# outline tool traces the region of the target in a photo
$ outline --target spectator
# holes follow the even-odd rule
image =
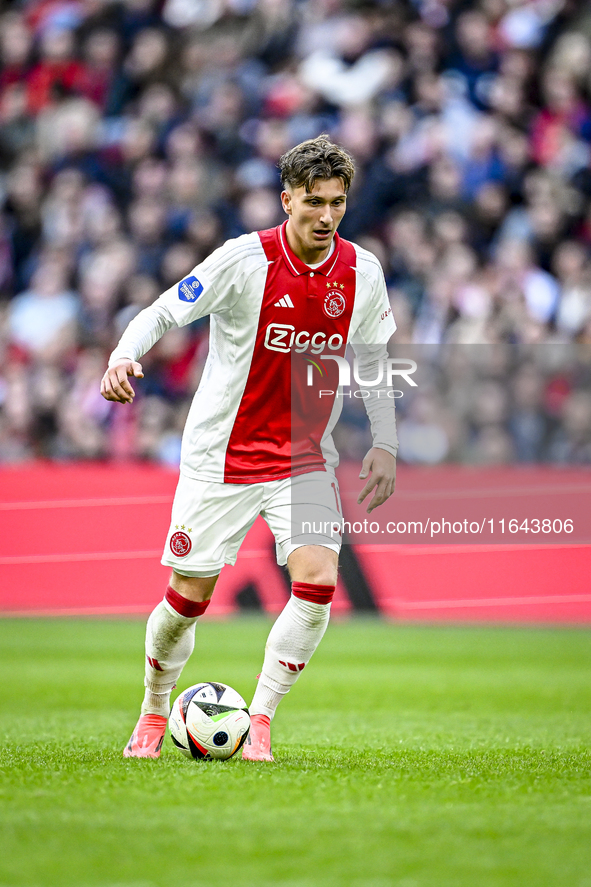
[[[4,96],[6,90],[18,84],[22,84],[26,79],[32,53],[33,35],[22,16],[19,12],[6,12],[0,19],[0,59],[1,63],[0,78],[0,99]]]
[[[34,116],[51,105],[57,92],[68,95],[76,93],[78,86],[85,78],[87,74],[84,64],[76,58],[74,36],[72,31],[66,28],[53,26],[46,29],[40,36],[40,59],[33,67],[27,77],[29,112]]]
[[[79,302],[75,293],[67,287],[67,270],[58,258],[48,258],[40,263],[32,278],[30,289],[18,295],[12,302],[9,309],[8,322],[12,341],[23,350],[26,356],[35,359],[56,359],[68,353],[75,343],[75,325],[79,310]]]

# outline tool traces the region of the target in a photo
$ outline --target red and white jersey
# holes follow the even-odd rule
[[[317,362],[320,355],[344,356],[347,343],[376,345],[387,342],[395,329],[382,269],[375,255],[335,235],[335,249],[326,261],[313,270],[294,255],[287,243],[284,224],[280,227],[239,237],[225,243],[178,284],[168,289],[155,304],[166,309],[179,327],[210,314],[210,348],[203,375],[188,416],[183,437],[181,472],[198,479],[234,483],[265,482],[334,466],[338,460],[330,435],[340,412],[341,398],[324,396],[321,411],[293,450],[292,359],[296,353]],[[114,355],[140,357],[125,350],[125,334]],[[332,367],[332,379],[338,378],[336,361],[324,361],[322,367]]]

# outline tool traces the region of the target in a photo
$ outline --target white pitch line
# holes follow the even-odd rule
[[[0,557],[0,565],[14,565],[52,563],[78,562],[112,560],[159,558],[162,556],[162,549],[156,550],[136,551],[70,553],[57,554],[10,556]],[[247,550],[239,554],[239,559],[259,558],[271,555],[269,550]]]
[[[510,496],[537,496],[542,494],[555,495],[577,493],[591,493],[591,484],[571,484],[558,486],[553,485],[545,486],[504,487],[463,490],[454,489],[421,491],[402,491],[398,489],[394,492],[395,502],[442,499],[500,498]],[[341,498],[357,499],[357,493],[350,491],[341,492]]]
[[[357,544],[356,549],[371,553],[391,552],[397,556],[414,556],[444,554],[473,553],[488,551],[556,550],[557,548],[576,549],[589,549],[590,545],[582,543],[575,543],[563,545],[549,543],[545,545],[507,544],[473,545],[458,543],[459,544],[435,545]],[[162,554],[162,549],[155,550],[104,552],[92,552],[10,556],[0,556],[0,566],[94,561],[160,558]],[[238,559],[255,559],[271,557],[271,549],[252,549],[239,552]]]
[[[148,613],[155,607],[155,602],[145,604],[133,605],[92,607],[53,608],[22,610],[8,610],[0,611],[0,618],[19,617],[76,616],[89,615],[114,615],[127,613],[131,614],[136,613]]]
[[[591,544],[580,540],[569,542],[562,540],[554,542],[531,544],[518,542],[512,543],[469,543],[463,542],[435,543],[431,545],[423,542],[398,544],[394,543],[375,544],[365,543],[355,543],[355,549],[368,553],[379,553],[390,552],[398,556],[414,556],[429,555],[519,551],[543,551],[563,549],[570,550],[591,548]]]
[[[0,511],[58,509],[66,508],[139,505],[172,503],[172,494],[165,496],[146,496],[106,498],[59,500],[21,501],[0,503]]]
[[[146,614],[153,610],[156,601],[152,601],[144,604],[115,606],[42,609],[18,610],[8,610],[0,611],[0,619],[19,618],[40,618],[65,616],[72,617]],[[217,605],[215,616],[222,616],[235,613],[236,609],[230,606]]]
[[[564,486],[549,486],[482,489],[472,489],[467,491],[449,490],[435,490],[410,492],[396,491],[396,500],[454,499],[489,497],[496,498],[506,495],[537,495],[545,493],[554,495],[591,492],[591,485],[582,484],[574,485]],[[172,502],[173,492],[167,495],[59,500],[47,500],[0,502],[0,511],[71,508],[84,507],[102,507],[112,505],[166,504]],[[343,498],[357,498],[357,492],[344,492]]]
[[[52,563],[93,561],[112,560],[141,559],[160,557],[163,550],[140,551],[67,553],[62,554],[30,555],[0,557],[0,565]]]
[[[566,604],[591,602],[591,593],[581,595],[558,595],[480,599],[437,600],[431,601],[404,601],[397,599],[383,599],[380,603],[389,605],[399,609],[416,610],[456,608],[511,606],[519,606],[535,604]]]

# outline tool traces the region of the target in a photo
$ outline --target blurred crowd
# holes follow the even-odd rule
[[[543,461],[560,464],[591,463],[591,209],[591,7],[576,0],[20,0],[0,3],[0,463],[35,459],[142,459],[177,464],[184,420],[207,354],[208,321],[169,332],[143,360],[145,376],[133,407],[109,404],[98,393],[108,356],[129,320],[227,238],[281,222],[277,160],[292,145],[326,131],[355,156],[358,169],[340,232],[376,253],[385,270],[401,348],[429,346],[428,380],[420,394],[400,401],[401,459],[411,462],[467,461],[488,464]],[[353,403],[346,404],[338,439],[346,455],[356,459],[365,452],[369,435]],[[502,357],[471,360],[485,353]]]
[[[398,345],[394,350],[397,358],[414,361],[416,368],[411,376],[417,387],[410,387],[402,376],[395,383],[400,460],[408,464],[436,465],[447,462],[471,464],[475,466],[542,463],[559,466],[591,464],[591,348],[587,345],[554,342],[543,344],[504,343],[482,344]],[[356,458],[370,446],[362,402],[370,393],[362,388],[343,398],[348,422],[335,430],[338,449],[345,458]]]

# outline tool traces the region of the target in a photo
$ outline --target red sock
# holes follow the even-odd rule
[[[168,584],[165,595],[165,599],[170,606],[180,615],[189,618],[201,616],[209,606],[210,600],[201,602],[191,601],[177,592]]]
[[[336,586],[328,585],[323,585],[299,582],[292,582],[292,592],[295,597],[314,603],[325,605],[331,603],[334,595]]]

